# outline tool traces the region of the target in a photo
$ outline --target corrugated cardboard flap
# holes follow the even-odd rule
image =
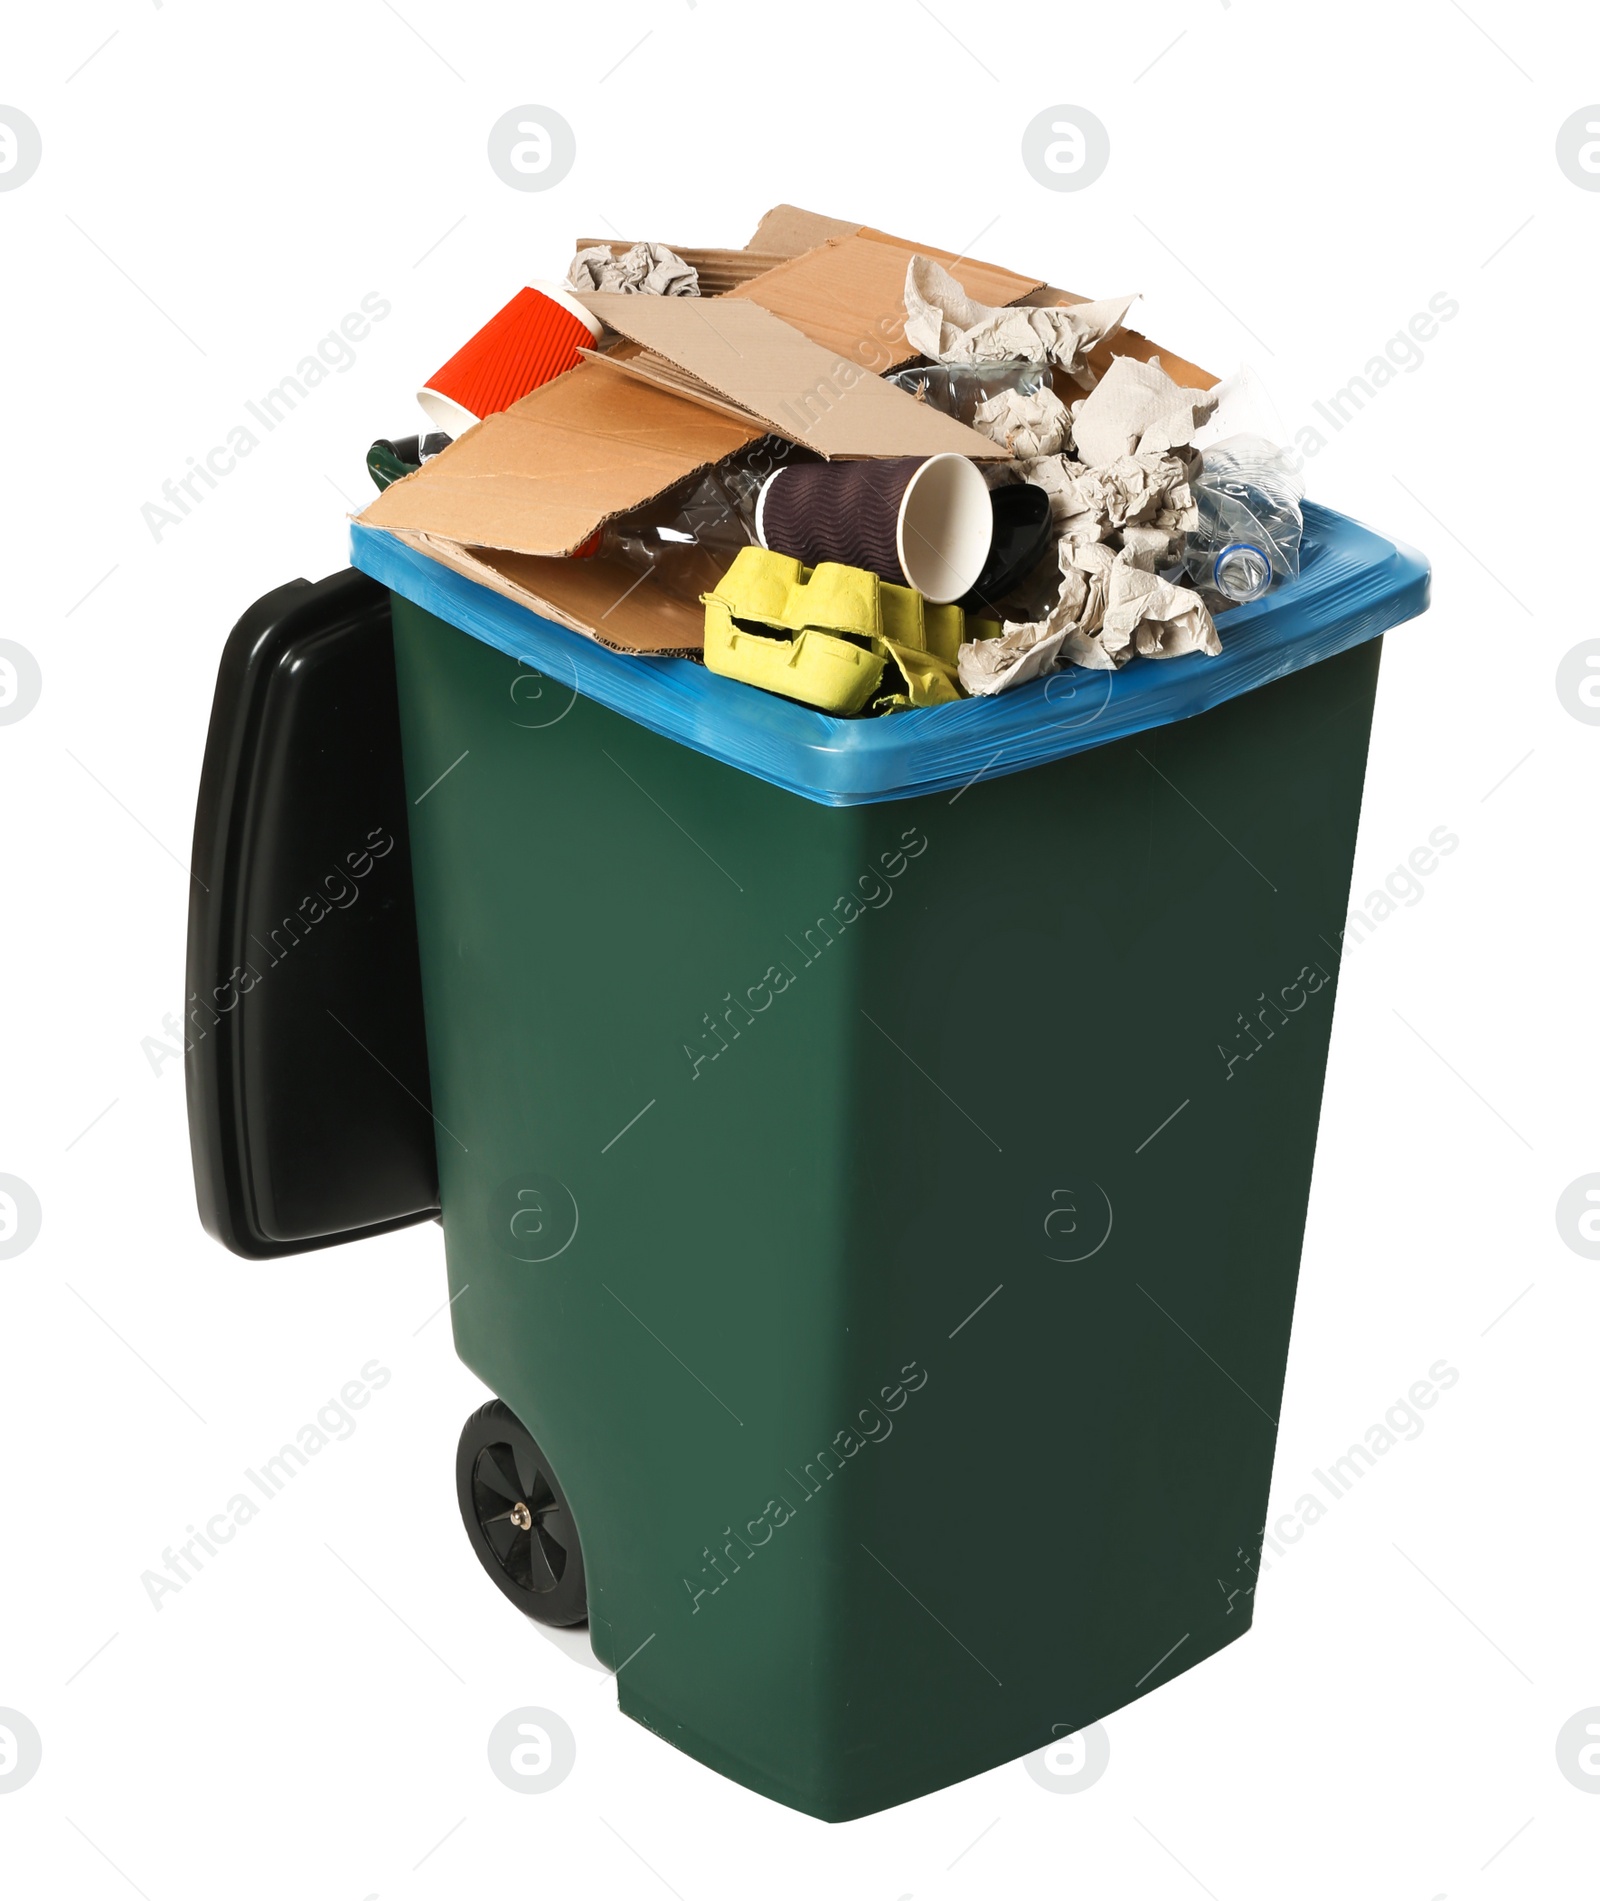
[[[581,300],[602,322],[688,374],[777,433],[828,457],[895,457],[953,452],[981,460],[1006,458],[1006,449],[941,411],[884,382],[866,368],[813,341],[757,303],[726,297],[712,299],[648,297],[614,293],[582,293]],[[648,361],[635,359],[628,366],[636,375],[650,376]]]
[[[397,540],[455,572],[536,613],[615,650],[640,655],[690,657],[703,649],[704,617],[700,607],[675,598],[638,575],[597,557],[577,560],[529,556],[478,546],[469,546],[427,534],[395,531]]]
[[[750,251],[779,253],[786,258],[815,247],[831,237],[851,235],[862,228],[859,221],[836,219],[782,202],[764,215],[746,247]]]
[[[717,306],[747,301],[758,305],[862,369],[877,375],[913,359],[918,354],[905,338],[904,290],[907,266],[914,252],[935,258],[958,276],[969,296],[984,303],[1007,305],[1038,289],[1043,281],[865,228],[846,236],[834,237],[731,290]]]
[[[363,523],[536,556],[570,556],[608,519],[627,513],[767,432],[759,422],[746,425],[687,399],[622,377],[597,365],[583,364],[470,430],[438,456],[383,492],[360,517]]]

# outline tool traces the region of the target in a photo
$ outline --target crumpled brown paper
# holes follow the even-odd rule
[[[1165,528],[1152,524],[1129,522],[1120,531],[1121,551],[1127,554],[1132,565],[1151,573],[1168,564],[1174,554],[1174,535]]]
[[[1056,603],[1042,619],[1032,622],[1007,622],[1000,637],[963,644],[958,655],[958,675],[964,690],[975,696],[988,696],[1053,672],[1065,661],[1102,669],[1113,665],[1093,636],[1104,614],[1109,571],[1116,558],[1112,550],[1096,543],[1078,549],[1064,540],[1057,547],[1063,582]]]
[[[963,643],[958,654],[958,676],[964,692],[975,697],[988,697],[1056,670],[1058,653],[1066,636],[1066,628],[1048,630],[1040,623],[1015,625],[999,636]]]
[[[1092,387],[1092,377],[1081,358],[1120,325],[1135,296],[1050,308],[986,306],[968,297],[959,282],[933,259],[914,253],[908,264],[905,288],[906,338],[921,354],[940,362],[985,362],[1013,359],[1053,362],[1087,389]]]
[[[1116,552],[1103,543],[1063,546],[1059,559],[1063,572],[1063,587],[1057,610],[1065,603],[1069,606],[1079,634],[1092,635],[1100,630],[1106,609],[1110,580],[1117,557]]]
[[[577,252],[568,268],[566,284],[578,291],[601,291],[674,296],[699,296],[697,270],[663,244],[640,242],[615,257],[609,246],[593,246]]]
[[[1006,388],[975,406],[971,426],[1006,449],[1013,457],[1029,459],[1052,455],[1066,447],[1070,439],[1070,414],[1065,404],[1047,387],[1028,395]]]
[[[1073,663],[1092,670],[1113,670],[1137,656],[1155,659],[1199,651],[1214,656],[1223,650],[1213,619],[1197,592],[1165,581],[1140,564],[1138,553],[1131,549],[1114,550],[1100,542],[1073,544],[1063,539],[1057,552],[1063,575],[1060,595],[1048,614],[1036,622],[1007,623],[998,639],[964,644],[957,659],[961,685],[973,695],[993,694]]]
[[[1078,456],[1085,464],[1100,465],[1138,454],[1161,453],[1188,445],[1199,427],[1210,417],[1219,399],[1214,391],[1180,387],[1153,361],[1143,364],[1133,357],[1117,356],[1090,395],[1073,405],[1073,436]]]
[[[1162,566],[1183,536],[1198,526],[1198,513],[1192,490],[1188,458],[1154,453],[1122,457],[1100,466],[1087,466],[1061,455],[1024,459],[1001,479],[1023,480],[1044,488],[1050,497],[1054,530],[1063,541],[1075,544],[1110,540],[1138,552],[1141,565]]]
[[[1143,658],[1168,658],[1194,652],[1218,655],[1223,649],[1212,617],[1198,593],[1167,581],[1135,565],[1126,549],[1116,556],[1111,573],[1101,632],[1101,642],[1114,659],[1130,641]]]

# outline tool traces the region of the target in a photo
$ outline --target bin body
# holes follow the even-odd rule
[[[584,1546],[595,1653],[616,1670],[621,1709],[721,1774],[830,1821],[865,1814],[989,1768],[1091,1723],[1243,1635],[1251,1618],[1381,644],[1374,639],[1188,720],[957,792],[836,809],[795,796],[572,694],[398,596],[392,603],[428,1047],[455,1340],[462,1358],[526,1423],[560,1475]]]

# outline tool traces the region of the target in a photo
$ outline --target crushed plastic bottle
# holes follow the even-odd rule
[[[884,380],[971,427],[977,406],[1007,392],[1026,397],[1052,388],[1050,364],[1023,359],[1007,359],[993,362],[946,364],[918,364],[886,375]]]
[[[1195,586],[1230,607],[1260,599],[1275,582],[1300,573],[1303,486],[1286,450],[1257,435],[1235,435],[1203,451],[1202,471],[1191,485],[1201,520],[1185,543],[1185,568]]]
[[[742,546],[758,545],[754,527],[756,498],[764,481],[787,459],[814,461],[815,457],[780,438],[766,436],[638,510],[607,524],[598,538],[595,552],[634,571],[676,598],[692,604],[718,584]]]
[[[691,603],[716,584],[739,550],[752,538],[724,484],[710,470],[648,508],[605,525],[598,550],[602,557],[646,576],[670,594]]]

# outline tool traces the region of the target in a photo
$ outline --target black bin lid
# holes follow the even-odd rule
[[[185,1007],[187,1096],[197,1198],[204,1227],[236,1253],[258,1258],[351,1240],[426,1218],[438,1210],[437,1175],[387,589],[349,569],[314,585],[297,580],[261,598],[234,627],[221,660],[201,781],[193,846]]]

